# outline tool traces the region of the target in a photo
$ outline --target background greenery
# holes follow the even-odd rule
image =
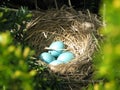
[[[26,22],[28,21],[31,15],[27,11],[27,10],[22,8],[20,9],[15,13],[10,11],[6,8],[7,9],[0,9],[0,90],[33,90],[33,85],[32,80],[33,82],[33,76],[35,75],[36,71],[34,70],[29,70],[27,62],[28,56],[32,54],[33,53],[30,49],[29,47],[24,46],[24,47],[17,42],[17,38],[15,38],[19,32],[23,34],[25,27]],[[22,28],[19,26],[22,25]]]
[[[102,80],[98,83],[91,85],[90,86],[88,90],[120,90],[120,12],[120,1],[118,0],[104,0],[104,2],[101,8],[101,14],[103,17],[103,21],[105,21],[104,25],[105,25],[101,30],[101,34],[102,34],[106,37],[105,39],[105,43],[102,45],[101,52],[100,54],[96,55],[95,61],[96,71],[95,80]],[[106,22],[106,26],[105,24]]]
[[[60,80],[53,75],[50,74],[48,70],[46,66],[40,65],[39,66],[37,62],[36,64],[36,59],[32,58],[31,58],[34,53],[35,52],[25,45],[24,39],[24,35],[26,31],[26,25],[31,19],[32,15],[28,10],[27,8],[23,7],[22,6],[19,10],[15,11],[13,9],[11,10],[7,8],[1,8],[0,11],[0,90],[54,90],[59,90],[61,86],[59,85]],[[48,78],[48,75],[46,74],[49,74],[49,76]]]

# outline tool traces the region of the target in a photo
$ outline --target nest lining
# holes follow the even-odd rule
[[[33,48],[36,52],[35,57],[38,57],[41,52],[48,51],[44,48],[47,47],[54,41],[58,41],[59,40],[63,41],[66,46],[66,49],[74,53],[75,57],[72,61],[66,64],[62,64],[57,66],[51,66],[47,65],[49,68],[50,72],[55,73],[61,78],[65,79],[70,82],[70,80],[75,81],[79,81],[83,79],[90,74],[91,74],[92,70],[92,65],[91,60],[92,62],[92,56],[95,51],[96,47],[97,49],[96,45],[95,38],[93,38],[93,35],[97,34],[97,30],[101,23],[100,22],[96,17],[95,15],[88,13],[90,12],[84,13],[83,13],[80,11],[78,12],[72,9],[63,9],[59,10],[49,10],[46,12],[33,13],[35,16],[33,20],[28,24],[28,30],[26,33],[25,40],[29,46]],[[39,60],[38,59],[38,63],[41,64],[41,62],[45,64],[46,65],[45,63]]]

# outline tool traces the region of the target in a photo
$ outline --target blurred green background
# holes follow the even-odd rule
[[[101,53],[97,55],[94,61],[95,62],[96,72],[94,78],[96,80],[102,80],[98,82],[100,83],[92,84],[89,86],[89,90],[120,90],[120,12],[120,1],[118,0],[104,0],[103,3],[103,5],[101,5],[101,9],[100,11],[101,15],[103,18],[103,22],[104,26],[100,31],[101,34],[105,36],[105,43],[101,45]]]

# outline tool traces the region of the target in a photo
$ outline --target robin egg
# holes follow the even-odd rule
[[[54,58],[50,53],[46,52],[44,52],[40,54],[39,59],[40,59],[45,62],[49,64],[51,62],[55,60],[55,56]]]
[[[60,64],[64,64],[64,62],[60,60],[55,60],[50,63],[49,64],[49,65],[56,66]]]
[[[49,47],[51,50],[47,51],[53,56],[58,57],[63,51],[63,50],[65,47],[64,43],[61,41],[56,41],[52,43]]]
[[[75,58],[74,54],[72,52],[66,51],[68,52],[63,52],[62,55],[61,53],[57,59],[58,60],[60,60],[64,62],[64,63],[68,63],[69,62]]]

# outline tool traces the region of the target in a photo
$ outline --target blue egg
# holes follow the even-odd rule
[[[54,49],[47,52],[51,53],[50,54],[56,57],[58,57],[63,51],[63,50],[65,47],[64,43],[61,41],[56,41],[52,43],[49,47],[50,49]]]
[[[64,64],[64,62],[60,60],[55,60],[50,63],[48,64],[51,65],[56,66],[60,64]]]
[[[64,63],[68,63],[69,62],[75,58],[74,54],[72,52],[66,51],[68,52],[63,52],[62,55],[61,53],[57,59],[58,60],[60,60],[64,62]]]
[[[55,60],[55,56],[54,58],[50,53],[44,52],[40,54],[39,59],[40,59],[49,64],[51,62]]]
[[[56,50],[52,50],[47,52],[50,53],[52,56],[57,57],[63,52],[61,51]]]

